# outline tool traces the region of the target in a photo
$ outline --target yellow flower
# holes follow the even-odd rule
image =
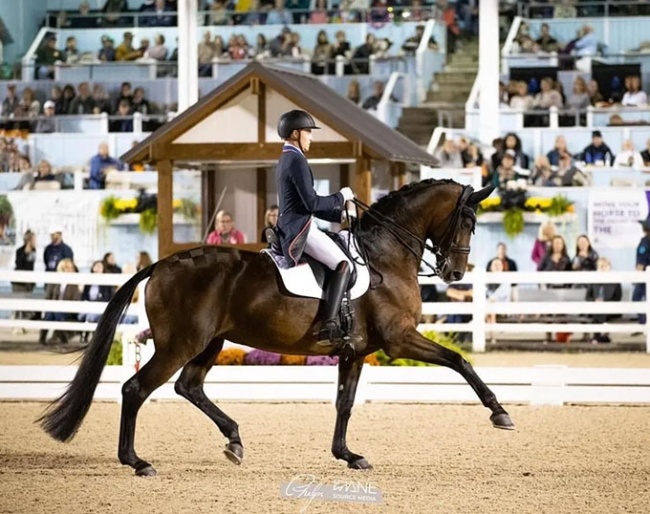
[[[174,199],[172,203],[173,209],[178,209],[180,208],[182,204],[182,200],[178,199]]]
[[[501,198],[499,197],[492,197],[486,199],[479,203],[482,209],[487,209],[499,206],[501,203]]]
[[[134,199],[116,199],[114,204],[116,209],[120,211],[124,211],[128,210],[133,209],[137,206],[137,199],[133,198]]]

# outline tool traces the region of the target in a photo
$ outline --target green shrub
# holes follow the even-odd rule
[[[157,225],[157,213],[155,209],[146,209],[140,213],[139,226],[142,232],[146,234],[152,234],[155,232]]]
[[[524,231],[524,223],[523,210],[519,208],[513,208],[505,211],[503,218],[503,225],[505,233],[508,237],[513,238],[519,234]]]
[[[123,358],[122,343],[118,340],[114,340],[111,346],[107,362],[107,365],[123,365]]]
[[[444,347],[454,351],[458,353],[471,364],[472,360],[468,353],[463,350],[460,346],[456,344],[454,337],[442,333],[431,331],[425,331],[422,335]],[[382,366],[416,366],[420,367],[425,366],[434,366],[434,365],[411,359],[391,359],[383,350],[379,350],[375,355]]]

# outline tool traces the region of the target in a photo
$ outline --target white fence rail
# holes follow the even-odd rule
[[[588,404],[593,403],[650,404],[650,369],[569,368],[565,366],[536,366],[531,367],[477,367],[476,371],[502,402],[538,405]],[[212,369],[206,377],[205,390],[207,397],[223,401],[335,401],[337,368],[333,366],[220,366]],[[361,377],[355,403],[376,402],[448,402],[479,403],[475,393],[459,374],[447,368],[431,367],[376,367],[365,365]],[[0,366],[0,399],[25,400],[50,400],[59,396],[77,372],[77,366]],[[108,366],[104,370],[94,399],[121,401],[121,385],[135,372],[131,366]],[[180,399],[173,388],[179,372],[152,394],[151,399],[162,400]]]
[[[591,322],[579,323],[562,323],[561,315],[583,316],[587,315],[610,314],[626,315],[645,314],[650,320],[650,302],[610,302],[566,301],[560,294],[567,289],[555,289],[550,293],[558,296],[550,301],[517,301],[524,288],[533,289],[542,285],[555,284],[585,285],[590,284],[619,283],[625,284],[644,283],[650,289],[650,272],[612,272],[606,273],[584,272],[521,272],[487,273],[481,269],[467,274],[460,283],[473,285],[473,298],[471,302],[440,302],[423,304],[423,314],[438,315],[463,314],[473,316],[469,323],[438,323],[420,324],[418,329],[422,331],[429,330],[440,332],[465,331],[473,333],[472,350],[476,352],[486,351],[486,333],[535,333],[568,332],[588,333],[595,332],[628,333],[643,332],[646,336],[646,351],[650,354],[650,334],[645,325],[632,322],[600,323]],[[0,271],[0,282],[54,283],[67,284],[71,283],[120,286],[129,279],[131,275],[109,274]],[[34,299],[16,297],[0,299],[0,311],[13,311],[89,313],[101,313],[105,309],[106,303]],[[66,322],[12,319],[0,319],[0,327],[11,328],[76,330],[87,332],[96,329],[96,323],[70,321]],[[144,280],[139,286],[138,301],[130,306],[127,313],[137,316],[137,324],[120,325],[118,331],[137,332],[148,327],[144,301]],[[509,284],[514,286],[511,301],[503,302],[488,301],[486,294],[488,284]],[[554,323],[521,323],[517,315],[558,314],[558,320]],[[505,315],[509,318],[491,323],[486,321],[488,314]],[[420,278],[420,284],[444,284],[437,278]]]

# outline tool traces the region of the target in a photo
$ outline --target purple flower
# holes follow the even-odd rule
[[[338,365],[338,356],[331,357],[324,355],[317,356],[308,356],[306,360],[306,365],[325,366],[331,366]]]
[[[246,355],[245,360],[245,365],[279,365],[281,356],[278,354],[261,350],[256,349],[251,351]]]
[[[153,338],[152,337],[152,332],[150,328],[148,328],[138,333],[135,337],[135,342],[141,344],[146,343],[147,339]]]

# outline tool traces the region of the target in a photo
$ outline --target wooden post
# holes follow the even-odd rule
[[[158,258],[161,259],[173,253],[173,166],[171,160],[157,162],[158,180],[157,216],[158,230]]]
[[[340,188],[347,187],[351,186],[350,185],[349,171],[350,167],[349,164],[341,164],[339,165],[340,183]]]
[[[371,161],[370,159],[364,156],[357,156],[356,162],[355,179],[355,183],[354,190],[356,197],[367,204],[371,203],[372,182]]]
[[[396,189],[398,189],[405,185],[407,181],[406,164],[402,162],[397,162],[399,163],[394,163],[395,169]]]
[[[267,207],[266,204],[267,189],[266,184],[266,168],[259,167],[257,170],[257,197],[256,201],[257,205],[257,238],[261,234],[264,227],[264,218]],[[256,238],[255,242],[260,241]]]
[[[201,234],[204,234],[216,207],[216,177],[217,169],[216,164],[209,163],[201,173],[201,228]]]

